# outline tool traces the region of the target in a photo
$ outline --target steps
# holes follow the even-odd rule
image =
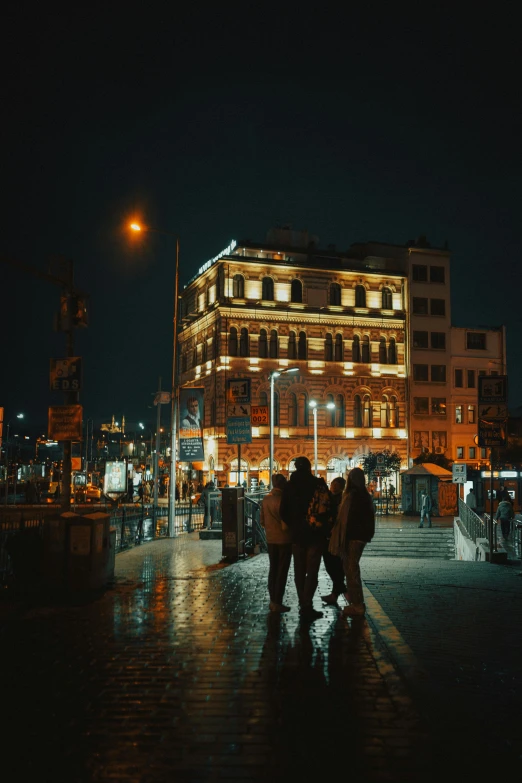
[[[372,543],[366,545],[362,556],[387,557],[428,558],[450,560],[455,558],[454,533],[452,528],[393,528],[377,527]]]

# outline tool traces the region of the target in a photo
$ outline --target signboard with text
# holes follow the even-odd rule
[[[204,415],[204,387],[185,387],[180,389],[179,402],[180,416],[179,439],[179,460],[184,462],[204,461],[203,427]]]
[[[467,467],[466,463],[453,463],[452,467],[453,481],[455,483],[460,483],[465,484],[467,481]]]
[[[80,391],[82,386],[82,357],[69,357],[62,359],[50,359],[50,388],[54,391],[62,391],[66,392],[73,391]]]
[[[64,441],[69,440],[74,441],[78,441],[82,440],[82,405],[64,405],[62,406],[51,406],[48,410],[48,438],[58,441]]]
[[[497,376],[487,375],[478,377],[478,443],[483,448],[490,448],[505,447],[507,443],[507,424],[508,420],[507,397],[507,376]]]
[[[252,437],[251,406],[250,404],[251,392],[251,383],[250,379],[228,379],[226,392],[227,410],[227,444],[237,444],[252,443]]]
[[[251,405],[251,421],[253,426],[269,426],[269,406]]]

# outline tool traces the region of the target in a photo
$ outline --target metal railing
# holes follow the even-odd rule
[[[248,551],[256,552],[256,546],[260,552],[268,552],[265,530],[261,525],[260,518],[261,507],[260,502],[262,498],[255,500],[253,495],[245,495],[244,511],[245,533],[245,549]]]
[[[470,538],[476,543],[477,539],[481,538],[489,540],[488,529],[489,517],[484,520],[474,511],[460,498],[458,500],[458,508],[460,521],[466,530]],[[495,548],[496,546],[496,528],[495,530]]]

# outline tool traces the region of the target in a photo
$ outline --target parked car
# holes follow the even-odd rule
[[[98,501],[102,498],[102,492],[100,487],[90,483],[86,485],[85,498],[87,502]]]

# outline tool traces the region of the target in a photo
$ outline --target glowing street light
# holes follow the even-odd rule
[[[334,403],[330,402],[326,404],[318,404],[315,400],[311,400],[308,407],[312,408],[314,423],[314,461],[315,465],[314,468],[316,477],[318,474],[318,447],[317,424],[317,411],[319,408],[332,410],[336,407]]]
[[[270,440],[269,463],[269,489],[272,489],[272,481],[274,457],[274,387],[275,379],[286,373],[292,373],[299,372],[299,367],[291,367],[273,371],[269,374],[270,386]]]

